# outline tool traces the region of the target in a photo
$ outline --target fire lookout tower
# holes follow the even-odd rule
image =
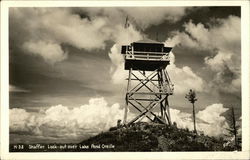
[[[126,97],[125,96],[126,102],[124,118],[123,124],[128,125],[140,121],[146,117],[153,122],[157,122],[163,124],[167,124],[171,125],[170,111],[169,110],[168,96],[173,94],[173,85],[170,80],[169,76],[165,68],[170,64],[169,53],[172,48],[168,47],[164,47],[164,44],[153,40],[146,39],[131,43],[131,44],[126,46],[122,46],[121,52],[124,56],[125,62],[125,70],[129,70]],[[127,116],[128,108],[132,108],[139,111],[138,115],[128,122],[127,121]],[[160,116],[156,115],[152,110],[159,107],[161,115]]]

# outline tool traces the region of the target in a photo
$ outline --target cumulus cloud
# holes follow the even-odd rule
[[[213,135],[217,136],[222,134],[226,134],[227,131],[225,129],[228,125],[224,116],[221,116],[221,114],[226,112],[229,109],[223,107],[223,104],[213,104],[211,105],[206,107],[203,111],[199,111],[196,116],[201,119],[208,123],[209,124],[205,124],[203,123],[198,126],[202,129],[200,130],[202,130],[209,135]]]
[[[82,19],[79,15],[71,13],[70,9],[62,8],[10,8],[10,27],[25,35],[21,40],[25,49],[32,53],[37,54],[41,56],[46,60],[50,62],[54,62],[63,60],[67,57],[67,53],[64,52],[61,47],[62,44],[68,44],[80,49],[92,50],[93,49],[99,49],[105,47],[105,41],[110,39],[112,30],[110,26],[105,18],[96,18],[92,20],[88,20],[86,17]],[[20,38],[20,35],[16,35],[13,33],[16,39]]]
[[[203,23],[194,24],[191,20],[183,25],[185,31],[181,32],[180,31],[176,31],[172,32],[172,37],[167,39],[167,42],[172,43],[174,43],[174,45],[182,45],[188,47],[196,47],[194,48],[200,47],[200,49],[208,49],[210,50],[217,49],[223,52],[233,52],[239,53],[240,51],[241,38],[240,33],[241,33],[240,28],[240,18],[236,16],[230,16],[226,19],[219,19],[213,20],[218,24],[216,25],[212,25],[208,28],[205,27]]]
[[[221,70],[217,72],[216,73],[214,77],[214,78],[209,85],[212,88],[219,89],[221,91],[228,93],[238,93],[242,90],[240,90],[241,86],[241,80],[239,71],[236,72],[232,71],[228,65],[224,63],[225,64],[221,64]]]
[[[16,30],[15,33],[11,33],[12,39],[19,39],[23,46],[28,52],[36,54],[42,57],[50,63],[58,62],[64,60],[68,55],[63,51],[61,45],[64,44],[68,44],[80,49],[92,50],[95,49],[103,49],[106,45],[106,41],[110,40],[120,44],[126,39],[124,32],[128,34],[128,36],[135,36],[139,34],[134,29],[130,28],[128,33],[124,28],[125,17],[129,15],[131,24],[144,27],[145,28],[153,24],[160,23],[164,20],[175,21],[181,18],[185,12],[185,8],[180,7],[178,8],[168,8],[170,9],[162,8],[131,8],[86,8],[82,9],[76,8],[10,8],[10,26],[12,30]],[[147,15],[147,19],[145,19],[145,15]],[[43,52],[39,50],[43,48]],[[21,33],[24,36],[20,36]],[[80,16],[85,14],[85,16]]]
[[[174,85],[174,93],[178,94],[182,94],[185,93],[191,88],[197,91],[203,91],[204,87],[204,83],[203,79],[194,73],[190,67],[186,66],[185,66],[181,68],[177,67],[174,63],[175,61],[175,57],[173,53],[171,51],[169,55],[170,57],[170,64],[167,68],[168,73],[169,73],[171,80]]]
[[[101,16],[99,15],[105,16],[111,19],[116,22],[118,22],[124,24],[125,22],[125,18],[128,16],[130,20],[130,24],[131,23],[135,26],[139,27],[139,29],[145,29],[152,25],[156,25],[166,20],[171,23],[175,22],[181,19],[186,14],[187,10],[187,8],[183,7],[167,7],[169,8],[163,7],[125,7],[121,8],[117,7],[118,8],[103,8],[99,9],[95,8],[94,9],[90,8],[84,8],[83,11],[86,12],[93,17],[94,16]]]
[[[226,121],[226,119],[222,114],[226,112],[229,109],[223,107],[223,104],[213,104],[209,106],[208,106],[203,110],[199,111],[196,115],[196,127],[198,131],[203,132],[207,135],[214,136],[219,136],[223,135],[227,133],[226,129],[228,125]],[[172,121],[176,122],[178,127],[183,128],[187,128],[191,130],[193,130],[193,123],[192,114],[187,113],[174,109],[170,109],[171,117]]]
[[[37,41],[39,42],[25,42],[23,45],[23,46],[28,52],[33,54],[42,56],[46,62],[49,62],[53,64],[56,62],[59,62],[67,58],[67,53],[64,52],[59,44],[55,43],[46,42],[42,41]]]
[[[194,24],[191,19],[188,23],[184,23],[185,32],[176,32],[182,34],[176,36],[188,36],[196,45],[204,49],[218,49],[224,52],[234,52],[239,53],[240,51],[240,45],[241,39],[240,32],[240,18],[236,16],[229,16],[228,18],[224,19],[215,19],[213,23],[217,23],[217,25],[210,25],[210,27],[205,27],[203,23]],[[179,43],[180,43],[184,45],[185,39],[184,37],[184,42],[181,38]],[[189,47],[193,47],[192,45]]]
[[[28,126],[30,118],[31,118],[31,114],[27,112],[23,109],[13,108],[14,109],[10,109],[10,123],[9,123],[11,131],[14,132],[18,131],[19,132],[29,132],[30,130]]]
[[[112,82],[119,84],[123,83],[127,73],[123,68],[124,64],[123,57],[120,52],[121,48],[121,45],[127,45],[144,37],[138,29],[137,25],[144,29],[154,24],[158,24],[165,20],[172,22],[179,20],[186,13],[186,8],[182,7],[172,8],[158,7],[157,9],[153,7],[133,8],[128,7],[128,8],[50,8],[10,8],[10,27],[18,32],[23,34],[23,36],[13,33],[11,34],[16,40],[19,39],[22,48],[25,52],[42,57],[48,63],[53,64],[67,59],[68,53],[63,49],[62,44],[68,44],[80,49],[85,49],[91,51],[97,49],[102,49],[106,46],[106,42],[110,40],[115,43],[110,50],[109,55],[112,62],[110,71]],[[129,27],[124,29],[124,25],[126,16],[129,16]]]
[[[177,46],[181,46],[193,48],[198,48],[198,45],[196,41],[195,41],[187,34],[185,32],[174,31],[171,33],[175,36],[172,37],[170,37],[164,42],[167,44],[171,47]]]
[[[214,79],[209,85],[223,91],[228,92],[239,92],[241,85],[239,84],[241,75],[240,74],[240,61],[241,43],[240,18],[236,16],[230,16],[225,19],[215,19],[214,22],[217,25],[210,25],[209,27],[205,27],[202,23],[195,24],[191,21],[184,24],[185,31],[181,32],[177,31],[173,32],[173,37],[167,39],[166,43],[174,46],[177,45],[192,48],[198,50],[210,50],[213,54],[204,58],[204,61],[207,66],[214,74]],[[226,86],[222,84],[228,84]],[[231,74],[227,74],[230,72]]]
[[[21,135],[25,135],[45,137],[52,138],[65,138],[70,137],[81,138],[84,134],[93,135],[107,130],[111,127],[116,125],[118,119],[122,119],[124,114],[124,110],[119,107],[121,106],[117,103],[109,106],[107,102],[104,98],[91,98],[88,104],[83,105],[79,107],[71,108],[61,105],[52,106],[45,110],[41,110],[39,113],[25,111],[25,109],[17,108],[10,109],[10,133],[13,133]],[[196,114],[197,128],[198,131],[201,131],[208,135],[213,136],[218,136],[227,133],[225,129],[227,125],[225,117],[220,114],[224,113],[229,109],[224,108],[222,104],[212,104],[214,105],[207,106],[204,110],[200,111]],[[176,109],[170,109],[171,117],[172,121],[177,123],[178,128],[188,128],[193,131],[193,121],[191,113],[182,112]],[[133,118],[136,115],[133,113],[128,113],[128,120]]]
[[[165,7],[156,7],[158,8],[153,7],[147,8],[149,7],[142,7],[140,8],[123,8],[123,12],[124,10],[126,14],[134,18],[134,21],[140,26],[144,29],[152,25],[156,25],[161,23],[162,21],[166,20],[170,22],[175,22],[185,15],[186,11],[185,7],[178,7],[172,8],[170,7],[166,9]],[[145,18],[146,17],[148,18]]]
[[[25,134],[40,136],[55,137],[66,137],[71,136],[76,137],[81,136],[88,133],[92,135],[99,133],[99,132],[107,130],[111,127],[116,126],[117,120],[122,119],[124,114],[124,110],[120,108],[120,104],[116,103],[110,106],[108,104],[104,98],[91,98],[88,104],[83,105],[79,107],[71,108],[61,105],[52,106],[45,110],[38,113],[30,112],[26,111],[25,109],[17,108],[10,109],[10,133]],[[134,115],[130,113],[128,119],[132,119],[130,118]]]
[[[133,42],[138,40],[142,39],[142,36],[140,32],[136,31],[134,27],[132,25],[125,29],[121,29],[115,40],[116,43],[114,44],[110,50],[109,55],[113,65],[111,67],[111,71],[110,69],[112,80],[112,82],[116,84],[125,84],[124,81],[128,73],[124,69],[124,58],[122,54],[121,53],[121,46],[124,45],[128,45]]]
[[[231,60],[232,55],[230,54],[226,54],[222,52],[219,51],[217,55],[216,55],[212,58],[206,57],[205,59],[205,63],[209,65],[212,70],[217,72],[223,70],[223,68],[226,62],[232,61]]]

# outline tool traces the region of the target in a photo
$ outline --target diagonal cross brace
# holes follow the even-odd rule
[[[143,83],[143,81],[146,79],[143,80],[139,79],[135,74],[131,73],[139,82],[140,80],[140,82],[137,86],[139,86],[140,83],[142,84],[143,85],[138,88],[138,90],[137,88],[135,92],[139,90],[144,86],[152,93],[154,93],[154,91],[149,87],[147,85],[148,82],[152,80],[150,79],[152,79],[156,76],[155,74],[152,78],[148,79],[149,80],[145,82],[147,83]],[[130,96],[131,96],[135,93],[130,93],[129,97]],[[155,96],[158,96],[156,97],[160,98],[156,93]],[[131,92],[134,90],[132,89],[130,92]],[[136,88],[135,86],[134,89]]]
[[[159,101],[155,102],[151,102],[147,107],[144,107],[148,110],[146,110],[141,113],[127,124],[129,125],[137,120],[142,117],[142,120],[146,115],[147,117],[147,113],[153,109],[156,105],[162,102],[165,98],[166,97],[162,97]]]
[[[160,89],[158,85],[157,85],[152,81],[151,81],[153,78],[149,79],[148,78],[148,82],[150,82],[156,87],[159,89]],[[143,73],[142,74],[140,70],[139,73],[141,73],[147,80],[147,78]],[[158,73],[157,70],[153,71],[157,73],[156,74],[155,76],[159,74]]]
[[[150,110],[149,110],[145,107],[138,101],[134,98],[132,97],[131,97],[136,103],[137,101],[137,105],[138,104],[143,108],[145,109],[143,110],[148,112],[146,114],[150,112],[150,113],[160,121],[163,123],[166,123],[161,119],[157,117],[159,116],[156,116],[156,114]],[[133,104],[133,103],[129,101],[129,103],[133,105],[134,107],[139,108],[137,107]],[[146,115],[146,117],[152,121],[152,119],[148,117],[150,116]],[[138,111],[143,112],[141,110]],[[156,98],[155,100],[157,100]]]
[[[141,80],[139,78],[140,83],[139,83],[133,88],[128,92],[131,92],[136,89],[136,91],[137,91],[143,87],[143,85],[141,86],[140,87],[141,83],[145,81],[147,82],[143,84],[146,84],[154,78],[157,74],[158,73],[154,73],[158,70],[155,70],[155,71],[150,74],[151,75],[146,76],[144,75],[140,72],[138,73],[141,73],[145,78]],[[132,75],[134,75],[133,72]],[[136,87],[138,87],[139,85],[139,88]],[[135,78],[137,78],[136,76]]]
[[[146,80],[145,79],[141,80],[133,73],[132,74],[140,83],[139,84],[141,83],[143,85],[152,92],[154,91],[150,89],[146,84],[147,83],[142,83]],[[139,87],[138,91],[140,89]],[[138,85],[138,86],[139,86],[140,85]],[[131,89],[131,91],[132,91],[132,90]],[[137,91],[137,90],[136,89],[136,91]]]
[[[128,103],[135,107],[139,112],[142,112],[142,110],[140,109],[134,104],[130,101]],[[152,119],[148,116],[146,116],[148,119],[152,121]]]

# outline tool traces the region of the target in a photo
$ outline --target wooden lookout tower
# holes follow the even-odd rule
[[[169,57],[169,53],[172,48],[163,46],[165,45],[159,42],[147,39],[134,42],[126,46],[122,46],[122,51],[120,52],[124,55],[125,63],[125,70],[129,70],[126,97],[125,96],[126,102],[124,118],[123,124],[128,125],[140,121],[145,118],[145,117],[154,122],[171,125],[170,111],[169,110],[168,96],[173,94],[173,85],[170,80],[168,73],[165,69],[170,63]],[[127,123],[127,117],[128,109],[135,109],[140,112],[131,120]],[[154,109],[157,109],[157,106],[160,111],[160,115],[155,114]]]

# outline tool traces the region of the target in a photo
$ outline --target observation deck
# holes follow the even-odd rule
[[[125,70],[129,70],[131,67],[133,70],[152,71],[153,71],[157,69],[162,69],[166,68],[167,65],[170,64],[169,53],[170,52],[172,48],[170,47],[165,47],[164,44],[159,42],[147,39],[143,40],[142,40],[135,42],[131,43],[131,44],[126,46],[122,46],[122,50],[121,53],[124,54],[125,64]]]

